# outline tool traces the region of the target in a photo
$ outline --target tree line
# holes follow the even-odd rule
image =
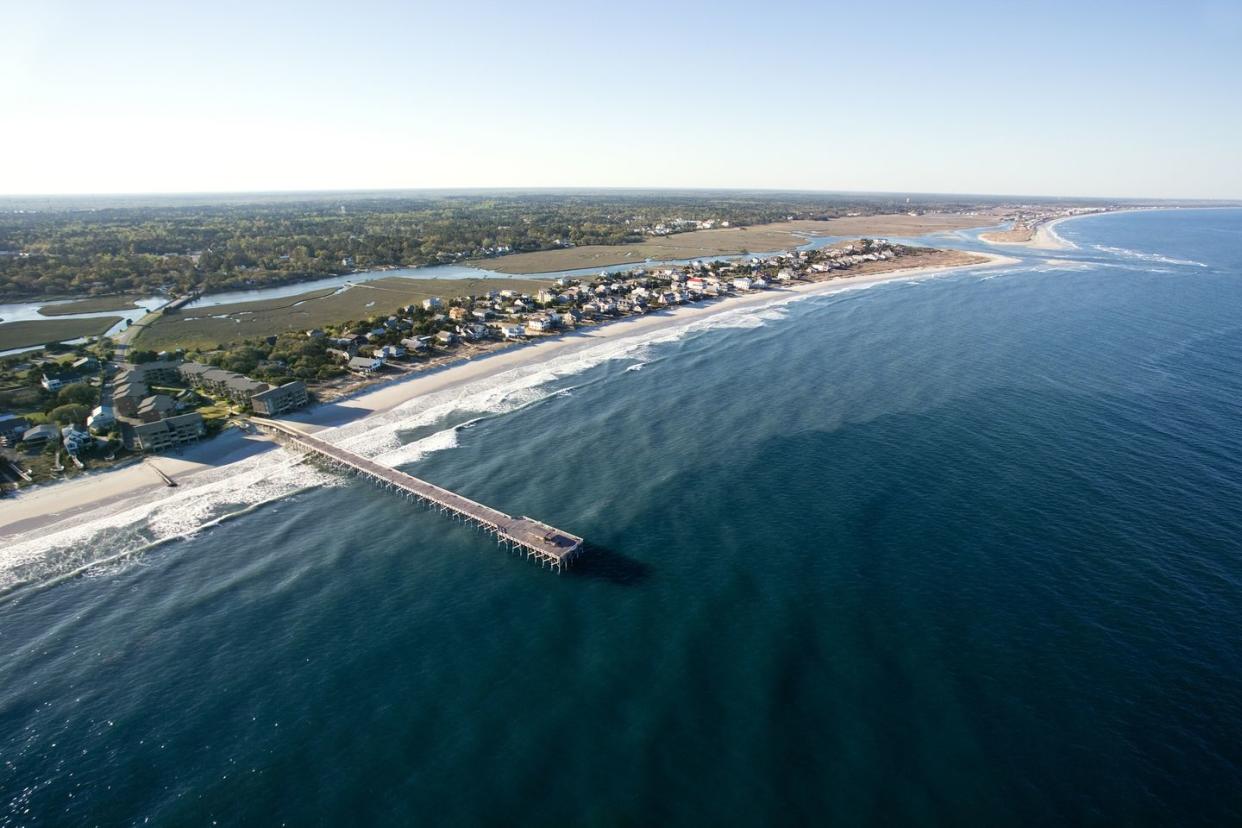
[[[895,198],[740,194],[560,194],[535,194],[333,198],[326,195],[307,200],[258,203],[174,204],[91,208],[79,205],[0,213],[0,300],[130,293],[214,292],[304,281],[361,269],[434,264],[573,245],[629,243],[642,240],[648,228],[676,221],[727,221],[734,226],[760,224],[791,218],[830,218],[852,212],[882,212],[899,207]]]

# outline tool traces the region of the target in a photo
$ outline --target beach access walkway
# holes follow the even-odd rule
[[[400,493],[485,530],[492,534],[499,544],[512,550],[524,552],[557,572],[563,571],[583,550],[583,539],[529,517],[513,517],[453,492],[374,461],[301,431],[288,423],[252,416],[250,422],[274,435],[283,442],[325,461],[331,466],[357,474],[387,489]]]

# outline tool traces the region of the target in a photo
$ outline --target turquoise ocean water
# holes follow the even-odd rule
[[[415,403],[336,436],[351,447],[506,511],[536,516],[587,537],[593,548],[575,571],[559,578],[452,521],[275,453],[251,459],[157,505],[10,544],[0,561],[0,825],[268,825],[1239,824],[1242,807],[1242,210],[1110,214],[1061,224],[1074,250],[1020,253],[1021,263],[746,309],[640,342],[616,342]],[[980,244],[965,232],[930,241],[972,249]]]

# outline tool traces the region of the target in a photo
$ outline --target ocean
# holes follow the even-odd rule
[[[562,577],[500,549],[486,536],[371,487],[273,452],[212,473],[209,482],[130,512],[11,542],[0,557],[0,825],[270,825],[1239,824],[1242,807],[1242,209],[1105,214],[1058,225],[1072,250],[1005,249],[1018,264],[885,284],[730,312],[637,342],[619,340],[412,403],[334,435],[344,445],[513,514],[529,514],[588,538],[590,552]],[[977,249],[975,233],[929,238],[928,242]]]

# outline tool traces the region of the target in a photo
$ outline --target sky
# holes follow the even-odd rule
[[[0,194],[235,192],[283,190],[527,187],[749,188],[1156,198],[1242,198],[1242,2],[1213,0],[1025,3],[641,2],[353,2],[0,0]]]

